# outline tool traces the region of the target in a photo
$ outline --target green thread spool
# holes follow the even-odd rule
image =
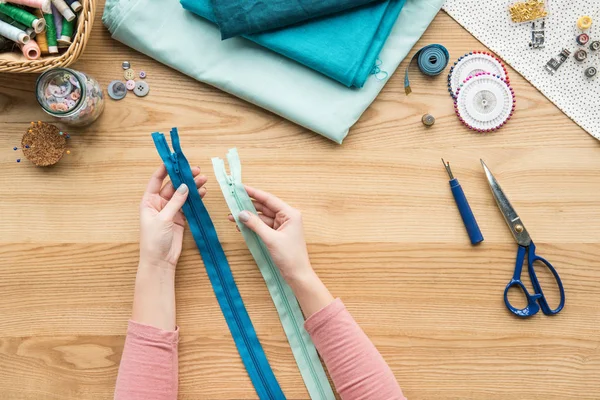
[[[0,13],[0,20],[1,20],[23,31],[24,31],[29,27],[24,24],[15,20],[6,14]]]
[[[74,30],[75,20],[69,21],[65,19],[67,18],[63,18],[62,25],[61,36],[58,43],[63,42],[63,44],[70,44],[73,36]]]
[[[53,18],[53,14],[44,13],[44,18],[46,22],[46,37],[48,44],[48,50],[50,54],[54,54],[58,53],[58,42],[56,36],[56,29]]]
[[[7,3],[0,3],[0,13],[4,14],[9,17],[29,27],[33,27],[36,33],[39,33],[43,31],[46,25],[46,20],[36,18],[36,16],[22,9]]]

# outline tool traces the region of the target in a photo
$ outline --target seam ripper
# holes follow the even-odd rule
[[[484,240],[483,236],[468,202],[464,192],[458,180],[454,177],[450,167],[450,163],[446,162],[442,159],[445,168],[450,178],[449,184],[458,209],[471,242],[474,246]]]

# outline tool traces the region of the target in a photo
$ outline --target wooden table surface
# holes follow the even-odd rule
[[[271,191],[303,210],[310,253],[316,270],[336,297],[340,297],[385,357],[409,400],[490,399],[600,399],[600,143],[583,131],[513,70],[508,69],[518,102],[514,118],[499,132],[487,135],[472,134],[458,122],[447,92],[445,75],[429,79],[412,70],[413,95],[404,96],[402,73],[396,73],[341,146],[234,97],[188,78],[112,40],[100,21],[101,5],[86,53],[74,67],[96,77],[103,86],[122,76],[121,62],[128,59],[135,70],[145,69],[152,92],[145,99],[130,95],[119,103],[107,98],[105,113],[87,130],[71,130],[70,153],[55,168],[39,169],[25,161],[17,164],[14,150],[30,121],[49,120],[36,103],[33,91],[36,76],[0,75],[0,149],[2,199],[0,203],[0,399],[111,399],[131,308],[138,251],[138,203],[149,176],[160,162],[149,133],[178,125],[187,157],[209,176],[207,203],[252,320],[276,375],[289,399],[308,398],[269,294],[239,232],[225,219],[229,211],[213,176],[210,159],[236,146],[242,158],[246,183]],[[180,328],[180,399],[252,399],[257,398],[233,343],[191,236],[187,231],[177,277],[177,309]],[[516,246],[495,204],[478,159],[486,161],[528,227],[540,253],[556,265],[566,288],[567,303],[560,315],[518,319],[506,311],[501,295],[513,272]],[[483,46],[442,11],[417,46],[442,42],[454,58]],[[486,239],[479,247],[471,247],[451,195],[440,157],[450,161],[465,190]],[[435,126],[426,130],[419,120],[426,111],[437,117]],[[550,288],[547,273],[541,279]]]

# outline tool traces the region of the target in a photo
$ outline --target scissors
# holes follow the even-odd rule
[[[516,259],[516,263],[513,277],[508,284],[504,292],[504,301],[508,309],[514,314],[520,317],[529,317],[535,315],[541,308],[544,314],[549,315],[553,315],[558,313],[563,309],[565,301],[565,294],[562,282],[555,268],[545,259],[535,254],[536,247],[524,226],[520,218],[512,206],[495,178],[482,159],[481,161],[482,165],[492,192],[498,206],[514,238],[519,246]],[[552,309],[548,304],[541,287],[534,269],[534,263],[537,261],[543,263],[550,271],[553,275],[560,291],[560,303],[556,309]],[[512,306],[508,298],[508,290],[513,287],[517,287],[521,289],[527,300],[527,307],[520,309]],[[534,294],[530,294],[521,280],[521,274],[525,257],[527,257],[528,272],[534,289]]]

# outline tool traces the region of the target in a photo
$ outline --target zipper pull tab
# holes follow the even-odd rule
[[[173,163],[173,166],[176,173],[179,173],[179,166],[178,162],[177,155],[176,153],[172,153],[170,156]]]

